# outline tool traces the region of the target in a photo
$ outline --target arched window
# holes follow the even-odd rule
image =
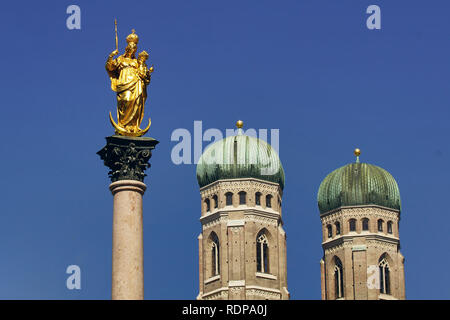
[[[331,225],[327,225],[328,238],[331,238],[332,236],[332,226]]]
[[[352,231],[356,231],[356,220],[354,219],[350,219],[349,222],[349,230]]]
[[[377,223],[377,227],[379,232],[383,232],[383,220],[381,219],[379,219]]]
[[[228,192],[225,194],[226,198],[226,205],[228,206],[233,205],[233,200],[232,202],[233,194],[234,193]]]
[[[260,192],[256,192],[255,195],[255,205],[261,205],[261,194]]]
[[[239,204],[242,205],[246,204],[246,192],[242,191],[240,192],[239,193]]]
[[[364,218],[362,221],[362,230],[364,231],[368,231],[369,229],[369,220],[368,218]]]
[[[206,209],[207,212],[210,212],[210,200],[209,199],[205,199]]]
[[[336,231],[336,235],[340,235],[341,231],[340,228],[340,224],[341,223],[337,222],[335,224]]]
[[[211,276],[215,276],[220,274],[220,251],[219,240],[217,236],[213,231],[210,237],[211,239]]]
[[[214,208],[218,208],[218,196],[217,195],[213,195],[213,198],[212,196],[214,203]]]
[[[391,234],[393,233],[393,228],[392,230],[393,223],[392,221],[388,221],[387,226],[387,231],[390,235]]]
[[[257,239],[257,244],[256,242],[257,247],[256,249],[257,260],[257,272],[268,273],[269,273],[269,254],[268,239],[264,231],[262,231],[258,234]]]
[[[380,293],[388,294],[392,293],[390,291],[390,274],[389,265],[385,257],[385,255],[384,255],[380,258],[379,265],[380,285]]]
[[[266,195],[266,207],[271,208],[272,206],[271,202],[272,196],[273,195],[268,194],[270,195]]]
[[[335,293],[336,299],[344,297],[344,292],[343,273],[343,267],[341,262],[339,258],[335,257],[334,277],[335,283]]]

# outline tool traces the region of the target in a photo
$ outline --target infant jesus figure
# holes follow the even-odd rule
[[[149,55],[145,50],[141,52],[140,52],[137,59],[138,61],[138,74],[143,81],[144,81],[145,85],[148,85],[150,83],[151,75],[154,69],[152,65],[149,69],[147,66],[146,61],[148,59]]]

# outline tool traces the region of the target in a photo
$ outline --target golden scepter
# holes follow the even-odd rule
[[[117,26],[117,19],[115,19],[115,35],[116,49],[118,52],[118,41]]]

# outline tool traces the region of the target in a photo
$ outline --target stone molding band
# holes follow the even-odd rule
[[[110,184],[109,188],[112,194],[114,195],[119,192],[122,191],[132,191],[140,193],[142,196],[145,192],[147,187],[144,183],[136,180],[120,180]]]

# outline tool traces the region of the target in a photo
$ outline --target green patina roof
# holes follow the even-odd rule
[[[275,150],[266,142],[257,138],[242,134],[242,130],[238,130],[238,135],[227,137],[208,146],[200,158],[197,167],[197,178],[200,188],[221,179],[246,178],[253,178],[278,183],[283,190],[285,181],[284,172],[279,157]]]
[[[355,162],[337,169],[330,173],[322,182],[319,188],[318,195],[318,203],[320,214],[343,206],[364,205],[374,204],[398,210],[401,210],[400,194],[398,186],[395,180],[389,172],[377,166],[365,163]]]

